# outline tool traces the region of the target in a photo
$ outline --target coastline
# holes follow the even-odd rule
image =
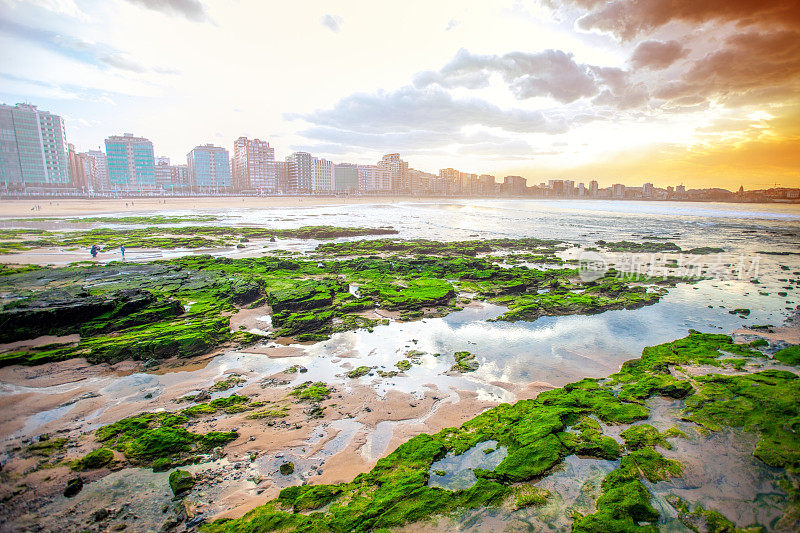
[[[798,206],[800,201],[742,202],[729,202],[717,200],[664,200],[597,198],[548,198],[523,196],[491,197],[478,196],[470,197],[442,196],[399,196],[358,196],[336,197],[314,196],[219,196],[173,197],[72,198],[54,198],[3,199],[0,208],[0,222],[5,218],[75,216],[172,211],[197,211],[223,209],[244,209],[357,205],[408,203],[432,203],[474,200],[551,201],[614,201],[653,203],[719,203],[735,205],[765,205]],[[33,210],[33,206],[41,206],[41,210]]]

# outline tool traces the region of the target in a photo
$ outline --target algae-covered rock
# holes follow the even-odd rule
[[[363,376],[368,374],[372,369],[372,367],[364,366],[360,366],[355,369],[347,373],[347,377],[355,379]]]
[[[77,328],[89,320],[105,315],[109,318],[126,316],[147,306],[157,300],[151,292],[140,289],[126,289],[102,295],[92,295],[84,291],[75,292],[61,291],[43,291],[34,296],[6,304],[0,312],[0,342],[11,342],[49,334],[59,335],[76,332]]]
[[[279,468],[281,475],[287,476],[293,474],[295,469],[295,466],[293,462],[287,462],[282,464],[281,464]]]
[[[779,361],[789,365],[800,365],[800,345],[794,345],[780,350],[774,354],[774,358]]]
[[[169,478],[169,485],[175,495],[191,490],[195,483],[195,479],[192,474],[184,470],[179,469],[170,473]]]
[[[475,355],[467,351],[459,351],[454,353],[455,363],[451,368],[452,371],[463,373],[473,372],[479,368],[479,364],[475,357]]]
[[[82,458],[77,461],[73,464],[73,469],[78,470],[90,470],[102,468],[112,462],[114,458],[113,451],[107,448],[100,448],[88,453]]]

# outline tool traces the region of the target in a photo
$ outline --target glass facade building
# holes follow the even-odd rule
[[[225,148],[215,146],[210,144],[195,147],[195,148],[187,154],[187,160],[190,184],[195,190],[212,192],[231,188],[232,183],[229,153]]]
[[[105,139],[107,173],[110,189],[152,190],[156,188],[155,165],[154,152],[152,142],[145,138],[136,137],[131,134],[127,133],[122,136],[113,136]]]
[[[60,116],[38,110],[36,106],[24,104],[14,106],[0,105],[0,183],[6,190],[23,190],[28,187],[65,187],[70,185],[69,167],[64,122]]]

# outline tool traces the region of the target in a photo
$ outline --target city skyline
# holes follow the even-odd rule
[[[376,164],[339,163],[302,151],[293,152],[282,161],[275,159],[275,148],[266,141],[240,136],[233,144],[232,156],[227,148],[209,143],[196,146],[187,153],[185,163],[174,164],[168,156],[157,156],[152,140],[129,133],[108,136],[104,141],[105,149],[80,152],[67,138],[65,122],[62,117],[31,104],[18,103],[14,106],[0,104],[0,188],[6,195],[174,195],[237,194],[250,195],[333,194],[435,196],[521,196],[549,198],[630,199],[659,200],[710,200],[744,202],[763,201],[799,201],[800,188],[775,187],[745,191],[742,185],[736,193],[723,188],[688,189],[683,185],[659,187],[648,181],[637,187],[616,182],[602,188],[596,179],[580,181],[552,178],[531,185],[523,176],[478,174],[448,167],[433,173],[414,168],[397,153],[384,154]]]
[[[773,0],[745,8],[717,9],[680,2],[673,16],[659,15],[652,3],[639,3],[623,25],[608,24],[610,10],[625,7],[626,2],[507,3],[474,5],[453,2],[404,8],[349,2],[336,4],[272,5],[251,2],[38,0],[31,2],[0,0],[5,9],[0,18],[0,98],[8,104],[26,100],[64,116],[72,142],[84,149],[100,146],[107,135],[129,131],[158,141],[158,153],[177,159],[194,146],[185,131],[198,141],[229,147],[238,136],[264,139],[288,152],[307,151],[331,160],[371,163],[387,152],[401,152],[414,168],[438,169],[456,165],[480,174],[521,175],[533,183],[552,176],[637,184],[646,181],[665,186],[682,182],[688,187],[762,188],[800,185],[800,114],[796,86],[800,72],[796,20],[783,2]]]

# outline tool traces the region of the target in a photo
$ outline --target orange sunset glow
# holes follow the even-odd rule
[[[29,102],[65,117],[68,139],[80,151],[99,147],[107,136],[130,131],[153,140],[157,153],[180,160],[192,147],[206,142],[227,146],[240,136],[268,138],[280,159],[294,151],[306,151],[335,162],[372,163],[386,153],[399,152],[412,168],[434,173],[446,167],[476,174],[523,175],[531,185],[550,179],[599,180],[601,185],[653,183],[661,187],[683,183],[689,187],[759,188],[800,186],[800,7],[796,0],[726,1],[600,0],[406,3],[401,10],[394,4],[353,2],[291,4],[225,0],[116,0],[112,2],[68,0],[0,0],[0,97],[6,104]]]

